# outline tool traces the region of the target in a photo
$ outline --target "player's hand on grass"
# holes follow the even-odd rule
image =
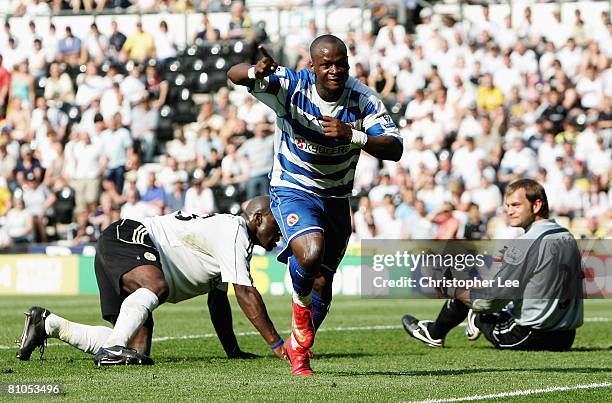
[[[233,359],[252,359],[257,358],[259,357],[255,354],[243,351],[239,349],[238,349],[231,352],[227,353],[228,358]]]
[[[255,66],[255,77],[258,79],[268,76],[275,72],[278,66],[278,64],[274,61],[273,57],[269,54],[263,45],[259,45],[258,49],[260,50],[263,56],[257,63]]]
[[[343,122],[339,119],[329,116],[323,116],[319,118],[320,124],[326,137],[336,138],[345,142],[350,143],[352,136],[352,130],[349,124]]]
[[[279,346],[272,350],[277,357],[282,360],[284,360],[288,359],[288,357],[283,343]]]

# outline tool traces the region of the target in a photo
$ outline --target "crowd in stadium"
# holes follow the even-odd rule
[[[349,51],[350,73],[379,92],[400,127],[405,151],[399,163],[382,163],[363,152],[357,168],[354,191],[353,238],[473,239],[515,237],[516,231],[505,224],[502,193],[509,182],[522,177],[534,178],[545,185],[553,215],[571,228],[577,237],[605,238],[611,235],[612,195],[610,188],[612,161],[612,73],[610,66],[612,25],[606,11],[597,19],[585,20],[579,10],[569,20],[554,12],[556,25],[544,27],[532,20],[530,8],[525,9],[521,24],[513,26],[509,15],[501,25],[490,19],[488,7],[482,7],[482,16],[474,21],[458,21],[450,16],[433,15],[431,9],[422,9],[414,33],[398,23],[396,10],[383,7],[373,14],[372,32],[344,34]],[[0,247],[33,242],[63,241],[73,245],[92,243],[106,226],[120,218],[138,219],[180,209],[201,215],[219,211],[220,198],[233,198],[236,203],[267,191],[267,174],[273,162],[274,113],[242,89],[225,87],[204,98],[196,122],[176,126],[171,142],[155,141],[160,112],[173,83],[166,80],[158,67],[178,57],[172,29],[163,21],[155,32],[146,32],[140,23],[134,33],[126,36],[116,21],[109,32],[101,32],[94,23],[87,35],[78,39],[69,27],[60,33],[51,25],[50,34],[41,37],[32,21],[27,35],[15,36],[8,22],[0,34]],[[193,40],[208,41],[244,37],[253,26],[244,5],[235,2],[229,27],[218,31],[206,22]],[[308,45],[322,30],[313,22],[285,38],[286,65],[300,69],[309,67]],[[26,22],[29,10],[67,2],[15,1],[24,8]],[[106,6],[114,1],[73,1],[86,7]],[[135,3],[178,4],[182,1],[131,1]],[[44,77],[44,92],[37,96],[36,85]],[[66,71],[79,68],[79,74],[72,77]]]

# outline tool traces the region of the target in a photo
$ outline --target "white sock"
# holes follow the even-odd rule
[[[54,314],[50,314],[45,320],[45,330],[48,337],[57,338],[87,353],[94,354],[99,350],[112,331],[112,328],[101,326],[94,326],[71,322]]]
[[[159,302],[158,298],[155,293],[145,288],[140,288],[131,294],[123,301],[118,318],[111,333],[103,345],[103,347],[111,347],[117,345],[125,347],[130,339],[133,337],[147,319],[149,314],[158,306]]]
[[[294,302],[299,305],[305,307],[310,307],[312,304],[312,293],[309,293],[309,294],[305,296],[301,296],[294,291],[293,292],[293,302]]]

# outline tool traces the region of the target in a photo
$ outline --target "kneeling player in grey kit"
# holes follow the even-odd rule
[[[213,325],[228,357],[233,358],[247,358],[254,355],[240,351],[233,329],[231,312],[227,294],[227,283],[233,283],[239,305],[278,357],[285,358],[283,342],[271,322],[260,294],[253,285],[249,266],[253,245],[260,245],[270,252],[280,237],[280,231],[270,210],[268,197],[257,197],[250,202],[241,216],[218,214],[203,217],[180,212],[146,219],[141,222],[123,220],[113,223],[104,231],[97,244],[95,266],[103,318],[113,324],[113,328],[80,324],[69,321],[39,307],[33,307],[28,312],[17,358],[28,361],[34,348],[41,347],[41,354],[47,337],[58,338],[86,352],[94,354],[95,365],[136,364],[149,365],[154,362],[149,358],[153,326],[152,310],[164,302],[176,303],[199,295],[208,294],[208,304]]]
[[[569,231],[548,218],[549,212],[547,197],[542,186],[533,180],[523,179],[510,184],[505,193],[505,205],[511,226],[524,228],[525,232],[505,250],[500,269],[497,273],[500,277],[518,279],[521,285],[518,292],[507,291],[513,295],[508,298],[499,297],[487,298],[482,290],[447,289],[443,292],[451,298],[445,304],[435,321],[420,321],[409,314],[402,318],[403,327],[411,336],[432,347],[442,347],[447,333],[467,318],[466,336],[473,341],[482,333],[498,349],[543,350],[561,351],[570,349],[574,340],[576,329],[583,324],[582,274],[581,257],[576,242]]]

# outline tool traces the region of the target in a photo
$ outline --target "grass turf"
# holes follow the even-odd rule
[[[404,401],[453,398],[550,387],[612,382],[612,300],[586,300],[586,323],[578,332],[573,351],[561,353],[495,351],[483,338],[471,344],[463,337],[463,328],[455,329],[447,336],[445,349],[431,349],[408,337],[400,325],[400,317],[408,311],[420,318],[435,318],[442,301],[406,300],[372,300],[344,297],[335,298],[332,309],[316,341],[312,364],[317,376],[307,379],[291,378],[289,364],[273,358],[269,349],[237,307],[237,303],[230,297],[234,310],[234,329],[244,333],[238,337],[242,349],[259,354],[260,358],[252,360],[226,360],[208,317],[205,299],[201,297],[175,305],[167,304],[155,311],[155,337],[167,337],[154,343],[152,354],[157,364],[152,367],[126,367],[94,368],[91,356],[50,339],[44,360],[40,361],[36,350],[29,362],[20,362],[15,357],[16,348],[7,348],[22,334],[23,313],[30,305],[41,305],[70,320],[92,324],[106,324],[99,318],[98,297],[0,297],[0,382],[57,382],[63,384],[65,393],[61,400],[117,400],[228,401],[346,400]],[[501,401],[610,401],[612,387],[605,387],[497,399]],[[272,319],[285,337],[290,323],[289,297],[266,297],[266,302]]]

